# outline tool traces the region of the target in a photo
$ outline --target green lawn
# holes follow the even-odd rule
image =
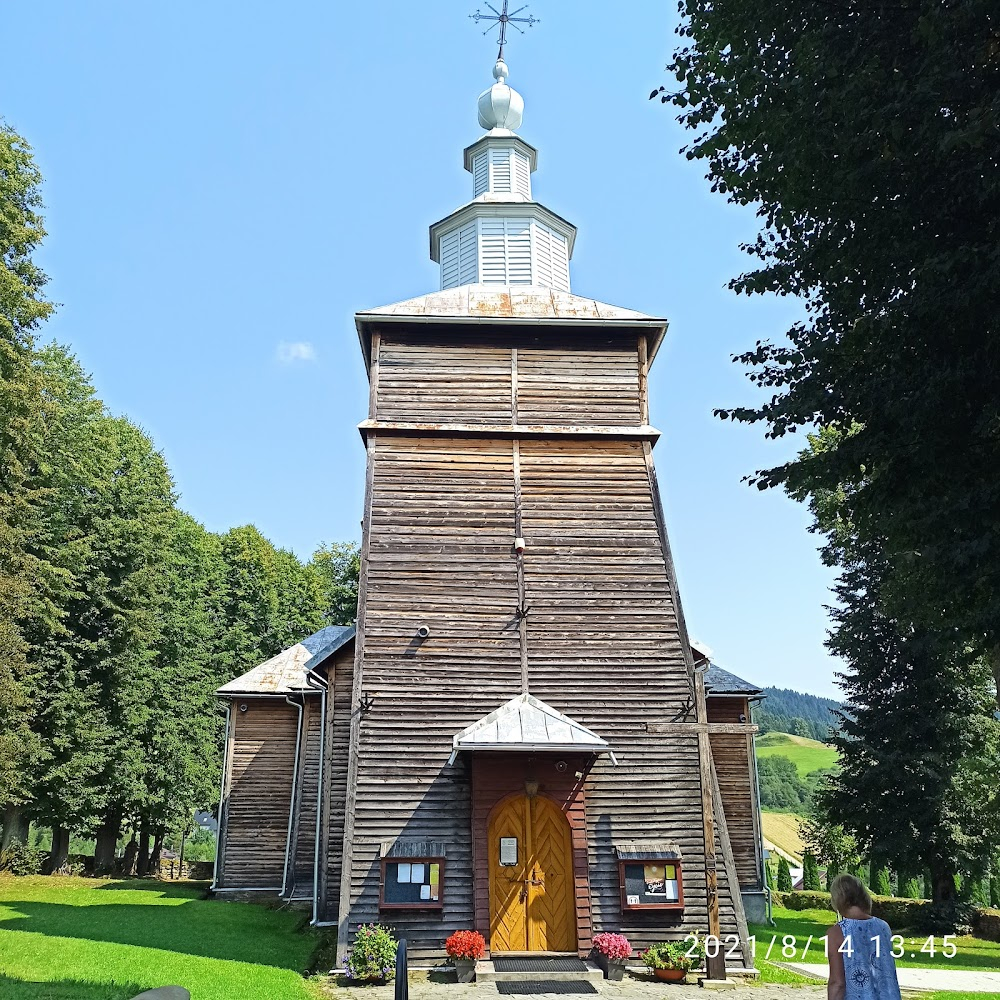
[[[161,985],[183,985],[199,1000],[310,1000],[318,994],[302,975],[318,942],[316,934],[300,932],[304,917],[301,912],[280,912],[260,906],[203,899],[204,887],[197,883],[170,883],[140,880],[118,881],[60,877],[16,877],[0,875],[0,996],[5,1000],[125,1000],[144,990]]]
[[[773,914],[777,926],[773,928],[760,925],[750,927],[750,933],[756,937],[756,955],[760,960],[820,963],[826,962],[821,938],[837,917],[832,911],[820,910],[793,911],[775,906]],[[1000,944],[971,937],[954,937],[957,953],[954,958],[945,958],[941,952],[942,942],[940,936],[935,940],[936,954],[932,956],[920,950],[927,940],[927,935],[905,937],[904,956],[896,960],[899,967],[995,971],[1000,970]],[[781,953],[786,935],[794,939],[794,956],[790,941],[788,954]],[[769,957],[767,952],[773,938],[774,943]]]
[[[835,748],[818,741],[785,733],[770,732],[756,738],[756,751],[758,758],[777,756],[787,757],[795,765],[800,777],[804,777],[809,773],[818,769],[835,767],[837,760],[837,752]]]

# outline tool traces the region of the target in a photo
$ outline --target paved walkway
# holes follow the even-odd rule
[[[1000,993],[1000,972],[939,969],[897,968],[897,976],[901,989],[932,991],[953,991],[987,993]],[[828,966],[824,963],[820,964],[806,963],[779,963],[784,967],[800,973],[824,980],[828,979]]]
[[[649,978],[627,975],[622,982],[599,981],[593,984],[597,994],[589,994],[610,1000],[708,1000],[709,996],[722,1000],[825,1000],[826,986],[796,986],[781,984],[766,984],[739,987],[716,992],[701,989],[696,983],[679,985],[662,983]],[[410,1000],[496,1000],[500,995],[496,983],[456,984],[453,975],[448,973],[432,973],[429,978],[411,975],[409,986]],[[393,1000],[393,984],[383,986],[351,987],[341,985],[331,978],[324,985],[324,993],[334,1000]],[[532,994],[531,1000],[583,1000],[588,994],[542,994]]]

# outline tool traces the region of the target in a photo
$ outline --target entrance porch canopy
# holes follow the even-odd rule
[[[591,730],[525,692],[453,736],[452,763],[459,751],[571,752],[609,753],[613,762],[617,763],[610,746],[606,741]]]

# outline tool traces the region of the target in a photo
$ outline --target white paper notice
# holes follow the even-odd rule
[[[431,886],[428,884],[422,884],[420,888],[420,900],[430,900],[431,896]]]
[[[423,883],[425,866],[423,863],[412,863],[410,867],[410,883]]]
[[[627,905],[631,906],[640,904],[640,897],[637,895],[627,895]]]
[[[668,880],[666,883],[666,895],[668,900],[674,902],[678,901],[678,893],[677,882]]]
[[[397,876],[397,883],[409,883],[411,880],[411,864],[408,862],[398,863]]]

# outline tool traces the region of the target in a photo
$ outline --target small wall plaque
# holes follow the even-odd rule
[[[518,861],[518,851],[517,838],[511,837],[500,837],[500,851],[499,862],[501,866],[515,866]]]

